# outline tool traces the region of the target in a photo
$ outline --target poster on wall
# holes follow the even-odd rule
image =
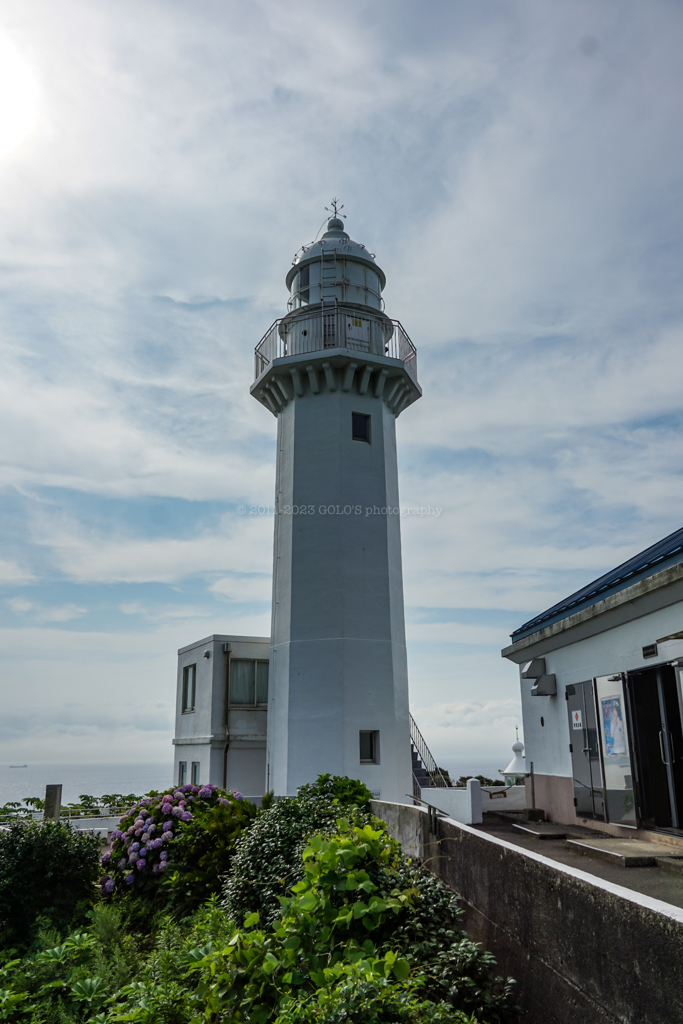
[[[601,699],[601,703],[605,746],[605,754],[610,755],[623,755],[627,753],[625,741],[625,734],[621,695]]]

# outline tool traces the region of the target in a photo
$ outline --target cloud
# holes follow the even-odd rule
[[[34,622],[66,622],[81,617],[87,613],[87,608],[80,607],[72,603],[50,607],[44,607],[22,598],[9,598],[5,602],[15,615],[29,615]]]
[[[518,699],[477,701],[461,700],[414,708],[413,713],[418,725],[435,757],[446,755],[478,754],[484,756],[499,754],[509,748],[515,737],[515,725],[521,725],[521,704]],[[505,768],[507,761],[499,767]]]
[[[34,127],[11,152],[0,157],[0,476],[3,547],[0,576],[5,608],[33,627],[1,632],[0,647],[20,673],[26,699],[41,704],[55,680],[83,699],[93,685],[103,708],[112,693],[168,695],[175,685],[175,649],[201,632],[267,633],[273,527],[270,517],[237,517],[232,506],[273,503],[277,423],[249,394],[254,344],[286,307],[285,275],[297,246],[314,236],[333,191],[342,197],[351,235],[371,247],[387,275],[386,313],[400,318],[415,342],[424,397],[400,417],[397,428],[402,503],[444,507],[441,518],[401,520],[406,606],[433,611],[433,621],[408,616],[411,689],[420,707],[450,706],[475,690],[503,733],[512,726],[502,714],[519,684],[496,650],[506,644],[511,618],[491,621],[485,612],[499,608],[519,623],[682,524],[681,400],[683,312],[680,290],[683,148],[680,135],[682,10],[669,2],[519,3],[508,7],[397,0],[347,4],[341,13],[306,0],[286,8],[274,1],[94,5],[82,0],[7,0],[0,29],[36,83]],[[463,735],[436,729],[439,743],[489,743],[484,724]],[[176,510],[171,523],[150,522],[146,501]],[[456,607],[480,610],[467,623],[447,618]],[[82,615],[93,631],[55,628]]]

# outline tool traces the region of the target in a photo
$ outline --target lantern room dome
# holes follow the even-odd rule
[[[336,215],[327,221],[327,229],[319,239],[302,247],[295,256],[291,267],[286,277],[286,285],[290,292],[289,308],[294,309],[317,303],[337,301],[370,306],[375,309],[381,309],[383,304],[381,293],[386,283],[386,277],[376,262],[374,254],[368,251],[363,244],[352,240],[346,230],[343,220]]]

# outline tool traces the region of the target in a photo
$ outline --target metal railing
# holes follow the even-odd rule
[[[345,348],[354,352],[386,356],[402,360],[413,379],[417,382],[417,360],[415,347],[399,321],[338,306],[329,311],[322,309],[291,318],[280,318],[273,323],[255,348],[255,380],[278,358],[317,352],[333,348]]]
[[[411,714],[410,717],[410,734],[411,742],[417,753],[429,777],[432,786],[440,788],[450,788],[448,783],[438,766]]]

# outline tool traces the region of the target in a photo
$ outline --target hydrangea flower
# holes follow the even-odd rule
[[[180,817],[183,813],[182,808],[178,807],[180,806],[177,806],[173,807],[171,812],[172,816],[176,817]]]
[[[106,866],[109,864],[111,857],[111,852],[105,852],[101,858],[101,862],[102,866]]]
[[[139,813],[139,817],[143,819],[145,819],[148,817],[149,813],[146,809],[142,809]]]
[[[140,845],[138,842],[134,842],[130,847],[131,851],[136,851],[140,849]]]
[[[145,860],[141,858],[137,860],[136,867],[139,871],[143,870],[146,866],[146,864]]]
[[[177,789],[173,794],[173,798],[176,799],[180,799],[182,798],[184,794],[184,790],[182,789]]]
[[[131,885],[134,884],[135,878],[134,873],[130,873],[125,876],[125,880],[127,884]]]
[[[107,895],[111,894],[114,890],[115,886],[115,882],[112,878],[108,876],[104,876],[100,881],[101,891],[102,895]]]
[[[245,798],[244,797],[240,792],[233,790],[232,793],[234,797],[238,800],[242,800]]]
[[[165,822],[164,822],[162,827],[163,831],[167,833],[169,830],[173,828],[173,822],[171,821],[167,821]]]
[[[123,871],[126,867],[128,863],[128,859],[126,857],[122,857],[118,862],[118,866],[121,871]]]
[[[181,821],[186,822],[193,820],[193,815],[188,811],[183,811],[181,815]]]

